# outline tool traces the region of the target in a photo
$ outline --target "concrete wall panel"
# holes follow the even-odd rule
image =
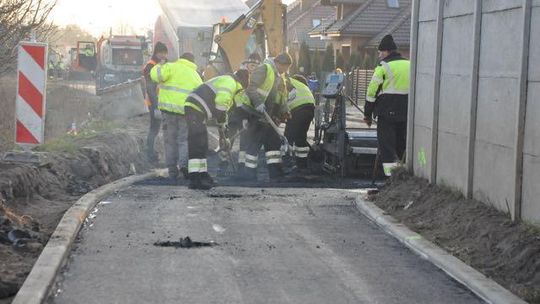
[[[426,127],[416,125],[414,129],[415,134],[414,137],[414,145],[415,149],[414,154],[414,162],[413,166],[415,174],[423,178],[429,178],[430,173],[431,169],[431,146],[432,136],[431,129]]]
[[[524,155],[524,168],[523,193],[522,212],[523,220],[540,226],[540,190],[538,186],[538,181],[540,181],[540,157],[538,156]]]
[[[443,48],[442,56],[440,98],[440,105],[439,126],[440,130],[463,135],[468,135],[470,104],[471,77],[473,58],[473,18],[471,14],[467,16],[449,18],[444,21]],[[455,41],[463,40],[461,44],[456,44]],[[463,39],[463,37],[471,37],[468,39]]]
[[[529,82],[527,112],[525,134],[524,161],[523,184],[523,190],[522,213],[525,220],[540,225],[540,189],[539,185],[540,181],[540,120],[536,118],[540,112],[540,82]],[[533,65],[532,61],[530,64]]]
[[[418,57],[417,68],[418,73],[429,73],[433,76],[435,68],[436,46],[436,22],[423,22],[419,24],[418,42],[417,59]]]
[[[522,0],[483,0],[483,12],[488,12],[499,11],[508,9],[513,8],[518,8],[522,6],[523,2]]]
[[[446,75],[442,75],[441,78],[440,104],[439,113],[439,127],[440,131],[459,134],[464,136],[468,136],[470,117],[470,100],[471,80],[470,76]]]
[[[417,87],[415,109],[415,124],[429,128],[431,128],[433,123],[433,92],[434,82],[433,75],[418,74],[416,79],[417,83]]]
[[[458,134],[446,132],[439,132],[438,142],[437,175],[437,183],[450,187],[463,193],[466,189],[467,173],[467,151],[468,137]]]
[[[482,141],[477,141],[475,147],[475,162],[473,194],[474,198],[481,201],[489,204],[504,212],[513,211],[514,176],[515,164],[513,160],[514,156],[514,149],[496,145]]]
[[[445,19],[446,17],[459,16],[469,14],[473,14],[475,1],[469,0],[445,0],[444,15]]]
[[[420,0],[419,13],[419,20],[422,21],[432,20],[436,20],[438,12],[438,0]]]
[[[478,140],[497,145],[513,148],[516,134],[515,128],[516,124],[516,114],[518,102],[519,82],[517,79],[509,78],[480,78],[479,83],[478,101],[477,130],[476,135]]]
[[[480,75],[486,77],[519,77],[521,64],[520,59],[520,50],[519,46],[522,45],[522,28],[523,26],[521,9],[513,9],[494,13],[483,14],[482,24],[480,64]]]
[[[530,58],[529,75],[529,81],[540,81],[540,67],[539,69],[540,61],[540,0],[537,1],[539,6],[532,8],[531,29],[531,35],[529,53]]]

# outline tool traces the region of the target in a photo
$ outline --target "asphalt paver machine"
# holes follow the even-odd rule
[[[327,76],[318,101],[315,125],[315,144],[314,148],[322,161],[322,170],[343,177],[376,177],[381,172],[377,159],[377,133],[375,128],[364,127],[360,124],[353,128],[349,128],[347,124],[347,109],[362,110],[345,94],[346,74],[331,74]],[[350,102],[351,106],[347,107]]]

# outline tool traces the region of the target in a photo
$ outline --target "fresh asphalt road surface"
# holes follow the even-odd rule
[[[415,255],[358,213],[353,204],[355,194],[344,190],[219,187],[207,192],[189,190],[185,187],[138,185],[122,190],[99,205],[84,228],[66,267],[59,279],[57,294],[48,300],[53,303],[315,303],[416,303],[483,303],[477,297],[428,262]],[[175,241],[188,236],[194,241],[215,242],[215,246],[190,249],[154,246],[157,241]]]

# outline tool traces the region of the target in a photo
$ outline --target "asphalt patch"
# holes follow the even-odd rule
[[[153,245],[157,247],[172,247],[177,249],[179,248],[188,249],[195,248],[208,247],[212,247],[218,245],[214,242],[204,242],[192,241],[190,237],[189,236],[184,238],[180,238],[179,241],[162,241],[164,242],[159,241],[154,243]]]

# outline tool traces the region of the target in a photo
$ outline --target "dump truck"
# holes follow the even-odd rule
[[[76,47],[71,48],[69,52],[70,60],[68,75],[68,79],[73,80],[92,80],[97,65],[96,46],[95,42],[91,41],[78,41]]]
[[[147,48],[146,38],[143,36],[134,36],[111,35],[107,38],[102,37],[97,44],[97,64],[95,73],[96,87],[96,92],[99,96],[105,90],[113,86],[141,78],[141,68],[146,60]]]
[[[235,20],[241,15],[249,10],[248,6],[241,0],[222,0],[218,1],[212,0],[158,0],[163,13],[158,18],[155,25],[154,34],[154,43],[159,41],[165,43],[169,50],[169,59],[173,61],[177,59],[183,52],[190,52],[194,54],[196,62],[201,72],[207,66],[209,52],[212,44],[213,34],[213,25],[221,21]]]

